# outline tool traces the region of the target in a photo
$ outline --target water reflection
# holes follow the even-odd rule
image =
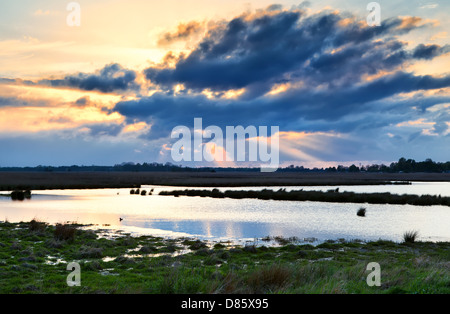
[[[269,223],[249,222],[244,222],[238,221],[234,222],[226,221],[206,221],[184,220],[178,220],[174,221],[170,220],[156,220],[141,222],[133,220],[127,220],[122,226],[128,226],[166,230],[171,230],[175,232],[183,232],[191,235],[209,238],[219,238],[223,239],[234,238],[238,239],[243,238],[247,239],[264,237],[271,228]]]
[[[96,224],[100,228],[118,229],[137,234],[149,234],[161,236],[193,236],[220,240],[251,239],[269,236],[297,237],[301,239],[313,237],[322,240],[343,238],[369,240],[386,239],[400,241],[404,232],[410,230],[419,230],[422,240],[441,241],[450,241],[450,211],[448,207],[439,206],[385,205],[364,205],[367,209],[366,217],[357,217],[356,212],[362,204],[307,202],[277,201],[250,199],[219,199],[195,197],[177,197],[156,195],[162,190],[181,189],[177,187],[167,187],[153,186],[141,188],[148,190],[155,188],[152,196],[130,195],[129,189],[71,190],[34,191],[31,201],[14,202],[6,198],[0,198],[0,220],[7,220],[12,222],[27,221],[35,218],[51,223],[73,221],[84,224]],[[425,194],[429,194],[450,196],[450,183],[419,183],[408,186],[339,186],[341,191],[346,190],[376,192],[387,190],[391,191],[395,190],[402,194],[420,190]],[[286,189],[305,189],[326,190],[331,187],[286,187]],[[262,189],[265,187],[255,187],[250,189]]]

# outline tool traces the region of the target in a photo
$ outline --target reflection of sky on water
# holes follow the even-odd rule
[[[177,236],[196,236],[213,239],[251,239],[272,236],[297,237],[301,239],[314,237],[320,240],[343,238],[351,239],[375,240],[380,239],[401,240],[403,233],[409,230],[419,230],[422,240],[450,241],[450,211],[448,207],[440,206],[384,205],[282,201],[270,201],[251,199],[219,199],[195,197],[177,197],[156,195],[162,190],[181,189],[176,187],[152,187],[156,191],[150,196],[130,195],[129,189],[69,190],[35,191],[31,200],[20,202],[0,197],[0,220],[17,221],[29,221],[34,218],[51,223],[72,221],[84,224],[95,224],[112,228],[131,230],[135,233]],[[356,210],[362,206],[367,207],[367,216],[363,218],[356,216]],[[373,189],[379,192],[380,186],[346,187],[356,189]],[[424,192],[433,189],[433,184],[423,184]],[[442,184],[436,184],[434,191],[438,192],[442,191]],[[405,190],[412,186],[400,186]],[[299,189],[299,187],[290,187],[290,189]],[[326,190],[330,187],[321,187]]]
[[[255,238],[267,236],[267,230],[270,230],[270,225],[266,223],[250,222],[211,221],[179,220],[174,221],[168,220],[156,220],[140,222],[132,221],[127,220],[123,225],[130,225],[145,228],[149,228],[167,230],[171,230],[177,232],[184,232],[195,235],[211,238]]]

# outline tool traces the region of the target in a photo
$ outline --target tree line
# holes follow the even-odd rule
[[[126,162],[112,166],[99,166],[95,165],[87,166],[80,166],[76,165],[68,166],[46,166],[40,165],[36,167],[0,167],[0,171],[8,171],[15,172],[20,171],[24,172],[28,171],[39,172],[93,172],[97,171],[110,172],[116,171],[121,172],[187,172],[221,172],[252,171],[259,172],[261,168],[255,167],[190,167],[180,165],[176,165],[169,162],[163,164],[154,162],[150,163],[145,162],[141,163]],[[397,162],[393,162],[388,165],[381,164],[363,165],[357,166],[353,164],[349,166],[338,165],[337,167],[317,168],[309,168],[291,165],[286,167],[280,167],[276,172],[375,172],[396,173],[403,172],[407,173],[418,172],[432,172],[437,173],[450,172],[450,161],[444,162],[436,162],[430,159],[423,161],[416,161],[412,159],[406,159],[402,157]]]

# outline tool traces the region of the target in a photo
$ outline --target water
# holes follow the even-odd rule
[[[389,240],[401,241],[405,231],[418,230],[420,234],[419,240],[428,241],[450,241],[450,208],[445,206],[386,205],[313,202],[277,201],[250,199],[217,199],[211,198],[162,196],[156,195],[163,190],[185,189],[181,187],[146,186],[141,188],[147,190],[154,189],[153,196],[130,195],[129,189],[63,190],[33,191],[32,200],[14,201],[0,196],[0,220],[7,220],[11,222],[29,221],[35,218],[50,223],[77,222],[83,224],[93,224],[95,228],[118,229],[135,235],[146,234],[158,236],[173,237],[186,236],[212,240],[251,241],[269,236],[296,237],[300,239],[313,238],[316,243],[331,239]],[[425,194],[450,196],[450,183],[440,182],[427,183],[415,182],[411,185],[291,187],[282,187],[288,190],[319,190],[324,191],[337,188],[341,191],[368,192],[388,192],[402,194]],[[280,187],[241,187],[237,188],[220,188],[220,190],[237,189],[279,189]],[[367,208],[366,217],[358,217],[355,212],[362,206]]]

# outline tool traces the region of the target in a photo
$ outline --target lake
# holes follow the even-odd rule
[[[130,195],[130,189],[58,190],[33,191],[31,200],[13,201],[5,197],[0,197],[0,220],[7,220],[11,222],[29,221],[33,218],[50,223],[76,222],[82,224],[93,224],[92,228],[119,230],[136,235],[151,235],[167,237],[195,237],[216,241],[257,241],[266,236],[296,237],[301,241],[318,243],[331,239],[388,240],[401,241],[405,231],[419,230],[419,241],[450,241],[450,207],[444,206],[388,205],[259,200],[255,199],[217,199],[213,198],[160,196],[156,195],[161,191],[185,189],[185,187],[151,186],[142,186],[141,190],[155,189],[152,196]],[[412,182],[411,185],[330,186],[256,187],[219,188],[219,190],[253,190],[286,188],[286,190],[318,190],[323,191],[339,188],[339,191],[368,192],[387,192],[399,194],[424,194],[450,196],[450,182]],[[355,214],[360,207],[366,207],[366,217],[359,217]]]

